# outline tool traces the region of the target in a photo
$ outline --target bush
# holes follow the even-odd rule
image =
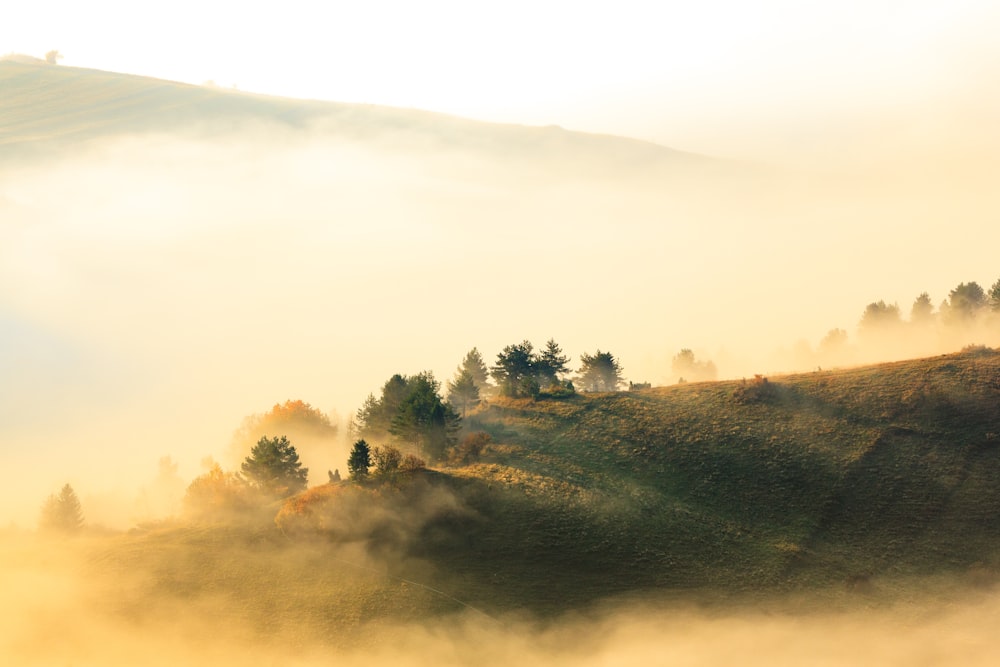
[[[476,431],[466,435],[453,450],[450,457],[449,462],[458,465],[465,465],[478,460],[484,449],[492,440],[491,436],[487,433],[483,431]]]
[[[745,378],[737,387],[734,392],[733,397],[736,402],[741,404],[760,403],[765,403],[774,399],[777,395],[777,386],[769,382],[767,378],[757,373],[749,383]]]

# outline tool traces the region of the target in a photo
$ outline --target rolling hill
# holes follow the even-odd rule
[[[163,524],[97,543],[87,567],[98,581],[110,572],[141,573],[140,586],[123,586],[112,599],[136,612],[147,596],[172,596],[192,603],[223,592],[250,624],[260,624],[275,607],[288,608],[295,632],[324,633],[333,618],[355,626],[462,612],[559,614],[620,595],[650,595],[701,601],[769,598],[806,591],[819,600],[910,596],[936,587],[942,579],[968,587],[992,584],[1000,564],[1000,352],[981,348],[942,357],[749,381],[692,384],[613,394],[582,395],[560,400],[496,399],[467,420],[467,427],[491,432],[493,440],[478,460],[363,487],[347,482],[316,487],[285,505],[276,524],[270,520],[279,506],[268,507],[255,525],[217,527]]]
[[[629,165],[652,169],[713,164],[715,160],[628,138],[567,131],[558,127],[533,127],[480,122],[431,112],[369,105],[281,98],[97,70],[51,65],[8,58],[0,61],[0,147],[4,148],[2,159],[51,156],[59,151],[113,137],[140,134],[185,132],[204,138],[235,132],[250,134],[266,130],[309,131],[356,141],[386,140],[400,148],[455,148],[484,152],[501,159],[545,160],[557,157],[564,162],[618,167]]]

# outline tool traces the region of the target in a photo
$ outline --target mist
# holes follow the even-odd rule
[[[281,401],[300,398],[343,421],[390,375],[430,370],[446,381],[466,351],[476,345],[488,360],[511,341],[557,339],[573,360],[594,347],[613,350],[631,381],[673,383],[669,360],[683,347],[717,364],[720,378],[809,369],[790,349],[816,345],[835,326],[854,334],[865,304],[879,298],[906,307],[923,290],[939,301],[959,281],[994,281],[993,224],[999,207],[982,158],[881,166],[856,158],[852,170],[820,163],[794,169],[681,154],[651,162],[638,151],[581,153],[578,139],[561,130],[449,124],[445,118],[361,129],[319,120],[300,126],[256,122],[175,132],[100,137],[50,156],[0,164],[0,318],[5,381],[0,388],[0,421],[7,446],[2,516],[30,526],[41,498],[68,480],[86,495],[135,496],[130,478],[153,476],[159,458],[171,455],[189,480],[205,456],[221,457],[242,419]],[[946,341],[933,354],[988,340]],[[509,139],[531,131],[536,138],[520,146]]]
[[[331,618],[332,625],[317,623],[295,608],[255,609],[253,601],[230,597],[225,590],[191,595],[181,587],[159,588],[145,580],[154,570],[119,569],[103,561],[101,545],[85,540],[47,541],[7,532],[0,541],[0,576],[6,599],[0,626],[0,656],[19,665],[73,664],[77,665],[160,664],[266,665],[373,664],[504,665],[515,661],[525,665],[691,664],[775,664],[994,665],[1000,648],[993,632],[1000,609],[995,589],[940,578],[923,582],[923,590],[906,597],[821,590],[806,597],[780,596],[705,605],[673,599],[615,600],[549,619],[510,614],[491,618],[476,610],[460,609],[434,620],[409,619],[398,608],[390,619]],[[357,553],[326,551],[321,558],[308,546],[263,548],[259,545],[241,550],[237,557],[280,572],[325,564],[341,582],[323,593],[332,605],[352,594],[351,579],[385,579],[401,603],[412,597],[405,584],[381,572],[364,572],[342,558],[361,558]],[[154,569],[158,558],[187,564],[175,568],[197,567],[198,555],[171,548],[149,561]],[[225,567],[227,553],[216,553],[217,565]]]

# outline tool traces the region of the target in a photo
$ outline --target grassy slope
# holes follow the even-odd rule
[[[235,130],[258,129],[265,125],[295,129],[309,127],[355,141],[388,140],[392,145],[422,150],[449,148],[479,151],[492,159],[558,159],[565,168],[581,160],[584,166],[686,167],[716,165],[713,160],[629,138],[566,131],[556,127],[534,127],[485,123],[430,112],[369,105],[300,100],[251,94],[97,70],[0,60],[0,149],[0,159],[23,159],[28,156],[57,154],[59,150],[116,135],[153,132],[192,131],[207,137]]]
[[[706,383],[554,401],[498,400],[469,420],[495,434],[495,446],[476,464],[426,473],[421,482],[401,482],[396,491],[325,508],[328,525],[349,520],[355,533],[371,513],[368,541],[354,541],[349,552],[265,526],[254,531],[178,528],[120,537],[91,562],[100,570],[146,572],[138,597],[168,592],[184,601],[224,590],[247,622],[261,624],[279,609],[299,632],[322,637],[332,622],[347,627],[378,620],[406,620],[466,610],[456,600],[409,582],[427,585],[490,613],[523,608],[545,613],[565,611],[611,595],[648,591],[703,600],[801,590],[842,591],[850,577],[870,577],[873,587],[896,591],[906,581],[931,581],[938,575],[992,576],[1000,561],[1000,354],[964,354],[855,369],[781,377],[769,383],[770,392],[740,402],[741,382]],[[429,497],[447,491],[460,510],[421,514]]]

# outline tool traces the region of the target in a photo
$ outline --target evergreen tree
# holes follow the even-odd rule
[[[989,293],[989,304],[992,311],[996,312],[1000,312],[1000,278],[991,287]]]
[[[430,372],[424,372],[408,379],[408,392],[396,412],[389,429],[391,434],[418,447],[431,461],[440,459],[447,448],[456,442],[460,419],[459,415],[448,404],[443,401],[439,393],[439,384]]]
[[[927,292],[922,292],[915,300],[911,308],[910,317],[911,324],[920,325],[924,325],[930,323],[934,318],[933,312],[934,308],[929,295]]]
[[[987,297],[985,291],[975,281],[967,283],[961,283],[949,293],[947,313],[949,319],[952,323],[965,322],[974,318],[987,304]]]
[[[70,534],[78,532],[82,526],[84,521],[81,505],[71,485],[67,483],[62,488],[58,495],[52,494],[43,505],[40,523],[41,528],[48,531]]]
[[[582,354],[580,358],[581,362],[580,374],[578,382],[582,386],[584,391],[616,391],[623,380],[621,373],[622,369],[619,363],[610,352],[602,352],[598,349],[595,355]]]
[[[544,387],[549,387],[560,383],[563,375],[569,372],[568,365],[570,358],[563,354],[561,347],[551,338],[537,358],[536,369],[540,384]]]
[[[480,392],[479,388],[475,383],[472,373],[468,369],[460,367],[454,380],[448,383],[448,402],[458,410],[460,411],[462,418],[466,417],[468,409],[474,407],[480,403]]]
[[[369,446],[363,438],[354,443],[353,447],[348,460],[348,469],[351,479],[357,481],[362,481],[367,479],[371,465],[371,451]]]
[[[485,396],[490,393],[492,386],[489,381],[489,373],[484,361],[478,349],[474,347],[464,358],[460,367],[460,371],[468,372],[471,376],[473,382],[479,391],[481,396]]]
[[[308,469],[301,466],[297,452],[285,436],[269,438],[261,437],[241,466],[242,473],[256,488],[268,494],[282,497],[294,494],[306,489]]]
[[[515,397],[537,395],[539,389],[536,377],[536,365],[537,359],[534,353],[532,344],[525,339],[522,343],[506,346],[502,352],[498,354],[496,365],[491,368],[492,376],[499,386],[501,395]]]

